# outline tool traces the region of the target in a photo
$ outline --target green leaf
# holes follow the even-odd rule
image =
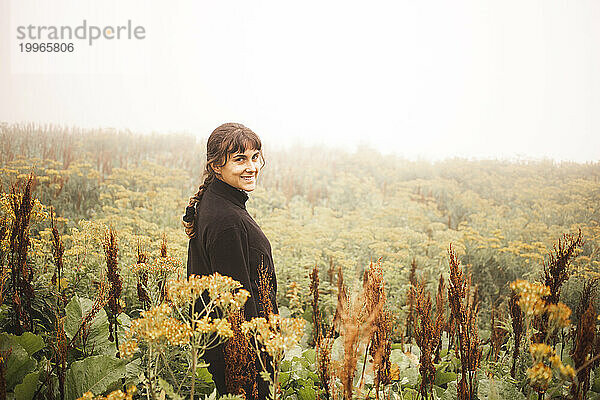
[[[199,359],[199,364],[196,369],[196,385],[198,393],[205,394],[212,392],[215,387],[212,375],[207,368],[209,364],[205,363],[202,359]]]
[[[516,386],[505,380],[499,379],[500,380],[490,379],[480,379],[478,383],[478,397],[482,400],[510,399],[519,400],[525,400],[525,396],[520,392]]]
[[[109,341],[109,327],[107,315],[104,309],[100,309],[90,323],[86,346],[87,351],[93,350],[92,354],[97,355],[102,354],[112,356],[116,356],[116,346],[114,342]],[[67,338],[72,339],[79,329],[81,325],[82,319],[92,308],[93,304],[92,300],[74,295],[72,299],[65,308],[66,315],[65,326],[65,331]],[[118,333],[119,337],[123,338],[126,332],[126,328],[130,323],[129,317],[125,314],[120,314],[118,318]]]
[[[206,396],[206,400],[216,400],[217,396],[216,387],[207,398]]]
[[[158,383],[162,390],[163,389],[167,396],[175,400],[183,400],[183,399],[179,394],[175,392],[175,390],[171,384],[162,378],[158,377]]]
[[[298,400],[315,400],[316,396],[316,392],[314,388],[305,386],[298,390],[297,394]]]
[[[35,368],[37,363],[19,343],[16,339],[15,335],[4,333],[0,333],[0,350],[10,353],[5,362],[6,373],[5,371],[6,388],[9,392],[18,384],[22,382],[24,377]]]
[[[82,396],[86,392],[90,391],[96,395],[104,392],[113,384],[122,378],[126,376],[126,361],[113,357],[104,355],[86,357],[84,360],[73,362],[65,377],[66,397],[67,400],[74,400]]]
[[[279,375],[279,381],[280,387],[285,387],[289,383],[290,377],[290,372],[280,372]]]
[[[31,356],[38,351],[44,348],[44,342],[41,336],[34,334],[30,332],[25,332],[20,336],[12,335],[15,339],[23,348],[27,352],[29,356]]]
[[[286,372],[290,370],[292,366],[292,362],[288,360],[285,360],[281,362],[280,366],[280,370]]]
[[[457,378],[457,374],[453,372],[448,372],[441,370],[439,370],[436,372],[434,384],[438,386],[441,386],[447,384],[448,382],[455,381]]]
[[[314,365],[316,362],[316,350],[312,348],[306,350],[301,354],[307,359],[310,364]]]
[[[15,386],[14,392],[16,400],[32,400],[35,393],[38,387],[39,383],[39,371],[35,371],[26,375],[22,382]]]

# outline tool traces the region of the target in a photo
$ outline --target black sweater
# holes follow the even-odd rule
[[[250,297],[246,303],[244,312],[246,320],[259,316],[264,316],[258,297],[258,267],[263,262],[271,276],[271,291],[270,295],[274,313],[278,313],[276,298],[277,286],[270,243],[258,225],[247,211],[245,206],[248,196],[244,191],[239,190],[219,179],[215,180],[209,184],[196,207],[195,213],[197,233],[195,238],[190,239],[188,250],[187,275],[209,275],[215,272],[229,276],[238,281],[250,292]],[[215,376],[223,359],[221,346],[212,351],[207,351],[204,358],[215,368],[209,368],[217,385],[222,377]]]

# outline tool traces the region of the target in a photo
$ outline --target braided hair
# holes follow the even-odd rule
[[[203,182],[199,187],[198,191],[190,199],[185,214],[182,219],[185,231],[189,238],[195,237],[197,232],[195,213],[197,204],[201,201],[204,192],[210,183],[217,179],[218,173],[214,171],[214,167],[221,167],[225,165],[230,155],[252,149],[259,150],[262,163],[264,167],[264,159],[262,154],[260,138],[251,130],[242,124],[236,123],[225,123],[216,128],[211,134],[207,141],[206,163],[203,173]]]

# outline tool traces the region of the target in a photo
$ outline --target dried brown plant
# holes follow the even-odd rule
[[[410,344],[412,340],[414,323],[415,323],[414,308],[414,303],[415,301],[413,288],[417,285],[416,278],[416,270],[417,266],[416,259],[412,258],[411,267],[409,274],[409,278],[410,286],[407,292],[407,296],[408,314],[406,320],[406,325],[405,329],[407,341]]]
[[[300,287],[296,281],[292,281],[288,283],[286,291],[286,297],[288,300],[288,306],[290,310],[293,315],[300,315],[303,313],[302,296],[301,292]]]
[[[11,188],[10,205],[14,218],[10,233],[10,256],[12,293],[13,323],[16,333],[21,334],[32,329],[32,304],[35,294],[32,286],[33,270],[27,261],[27,254],[30,246],[29,229],[31,213],[35,202],[32,193],[35,183],[35,178],[32,172],[26,183],[18,180]]]
[[[256,354],[250,346],[247,338],[241,330],[241,326],[244,321],[244,316],[242,310],[231,313],[228,319],[231,324],[231,328],[234,334],[224,345],[225,367],[225,380],[228,393],[243,396],[247,399],[258,399],[258,392],[256,362]]]
[[[57,306],[61,309],[65,308],[64,307],[65,300],[62,293],[63,287],[61,289],[63,269],[64,265],[63,264],[64,246],[56,225],[54,209],[51,209],[51,221],[52,243],[52,248],[53,258],[56,269],[52,278],[53,284],[56,284],[57,292]]]
[[[148,272],[147,268],[141,268],[137,275],[137,286],[136,286],[138,298],[144,310],[149,310],[151,301],[150,297],[147,290],[148,280]],[[142,245],[140,240],[138,238],[137,245],[137,264],[146,264],[148,261],[148,255],[143,250]]]
[[[553,251],[549,251],[549,260],[543,263],[543,277],[542,282],[550,288],[550,295],[543,299],[548,303],[553,304],[558,304],[560,297],[560,290],[565,281],[569,278],[570,272],[569,267],[572,259],[575,255],[576,249],[582,247],[584,243],[582,238],[581,229],[579,229],[578,237],[568,234],[564,234],[562,238],[559,238],[558,243],[553,245]]]
[[[480,362],[481,354],[479,343],[477,324],[477,295],[470,296],[466,288],[470,287],[470,278],[465,279],[457,257],[451,246],[448,251],[449,256],[450,276],[448,291],[448,298],[458,340],[458,347],[456,350],[457,357],[461,360],[461,378],[458,384],[458,399],[463,400],[474,400],[476,397],[475,377],[477,368]]]
[[[332,336],[324,337],[319,304],[319,274],[318,267],[316,264],[309,275],[310,281],[311,305],[313,312],[314,334],[313,339],[315,343],[315,348],[317,355],[317,373],[323,386],[325,398],[329,400],[332,396],[331,387],[332,372],[331,367],[331,351],[333,343]],[[333,267],[332,257],[330,257],[330,273]],[[329,335],[333,335],[334,331],[332,328]]]
[[[357,358],[359,345],[363,342],[367,342],[371,336],[374,320],[374,314],[370,315],[364,312],[365,296],[363,292],[356,295],[351,303],[348,297],[343,282],[343,275],[340,267],[338,270],[338,303],[336,309],[336,314],[337,322],[335,323],[343,337],[344,357],[338,376],[342,384],[343,392],[343,396],[345,400],[351,400],[353,396],[353,382],[356,370]]]
[[[438,289],[436,297],[435,331],[438,336],[437,344],[435,342],[435,357],[434,362],[438,363],[440,359],[440,353],[442,345],[442,336],[443,332],[447,330],[446,316],[445,305],[445,295],[446,291],[445,286],[445,282],[442,273],[440,276],[438,283]]]
[[[331,351],[333,344],[333,338],[329,337],[320,337],[316,347],[317,355],[317,365],[318,375],[322,383],[325,394],[325,398],[328,399],[332,398],[332,384]]]
[[[6,282],[10,276],[10,268],[5,264],[4,259],[4,252],[0,247],[0,305],[2,305],[4,301],[5,287]],[[6,218],[0,218],[0,243],[3,242],[8,232],[8,222]]]
[[[329,258],[329,267],[327,273],[328,280],[330,284],[333,284],[336,270],[335,272],[335,267],[334,263],[333,258],[331,255]]]
[[[315,264],[310,274],[309,273],[310,283],[311,304],[313,315],[313,339],[315,346],[319,347],[318,346],[320,338],[324,335],[322,333],[321,316],[319,306],[319,273],[318,266]]]
[[[491,347],[490,352],[487,357],[493,361],[497,361],[501,347],[504,342],[507,332],[498,322],[499,317],[496,316],[500,314],[496,307],[492,307],[491,317],[490,332],[490,343]]]
[[[120,301],[123,281],[119,273],[118,260],[118,245],[116,235],[112,227],[105,235],[103,243],[107,268],[107,278],[109,285],[109,291],[107,304],[109,325],[109,340],[115,342],[117,353],[117,357],[119,357],[118,327],[117,320],[118,316],[122,311],[122,307]]]
[[[414,330],[415,341],[421,352],[419,363],[420,363],[419,369],[421,376],[421,382],[419,390],[420,396],[425,399],[428,398],[433,398],[433,386],[435,378],[435,368],[433,364],[433,352],[439,338],[432,319],[432,302],[430,294],[425,290],[425,282],[419,282],[415,287],[411,287],[414,294],[416,314],[416,322]]]
[[[511,321],[514,338],[514,347],[512,356],[512,360],[511,375],[514,378],[516,374],[516,363],[519,356],[520,350],[520,345],[524,330],[523,318],[523,314],[521,308],[518,303],[519,297],[515,291],[511,291],[511,296],[509,300],[509,312],[511,317]]]
[[[272,275],[268,269],[268,266],[264,264],[262,259],[258,269],[258,289],[259,311],[259,316],[264,317],[268,319],[269,315],[273,313],[274,309],[273,302],[271,298],[272,288]]]
[[[109,285],[105,281],[101,281],[97,287],[97,291],[91,308],[82,318],[80,326],[78,330],[71,340],[71,344],[78,342],[79,340],[85,354],[90,324],[97,314],[107,303],[109,299]]]
[[[548,304],[558,304],[560,300],[560,293],[562,285],[567,281],[571,273],[569,267],[572,259],[576,254],[576,250],[584,245],[582,237],[581,229],[579,229],[578,235],[564,234],[562,238],[559,238],[557,243],[553,245],[553,250],[548,253],[548,261],[544,261],[543,266],[542,283],[550,289],[550,294],[542,299]],[[548,314],[544,314],[540,317],[535,318],[534,325],[538,332],[532,339],[536,342],[546,342],[549,331]],[[556,337],[549,338],[552,342],[556,342]]]
[[[577,309],[580,310],[586,307],[586,309],[579,318],[575,335],[575,342],[571,354],[577,374],[577,381],[572,384],[571,389],[571,394],[574,400],[584,399],[590,386],[590,374],[592,367],[591,360],[593,356],[597,314],[593,302],[595,281],[587,281],[584,286]]]
[[[167,283],[167,276],[163,273],[158,281],[158,285],[160,289],[160,297],[159,301],[162,302],[167,299],[167,290],[168,292]],[[160,249],[159,258],[167,258],[167,241],[166,234],[162,234]]]
[[[61,400],[65,398],[65,377],[67,366],[67,352],[68,344],[64,329],[64,325],[65,317],[60,317],[55,315],[56,319],[55,326],[56,331],[54,340],[51,347],[54,349],[53,357],[57,367],[57,372],[59,392]]]
[[[374,384],[376,391],[376,398],[379,399],[379,389],[381,384],[386,385],[391,382],[391,363],[390,359],[392,339],[393,324],[391,312],[386,306],[387,300],[383,272],[380,259],[375,264],[371,262],[369,269],[365,273],[365,282],[364,286],[366,314],[373,319],[373,324],[374,328],[371,334],[369,346],[369,353],[373,359],[374,377]]]

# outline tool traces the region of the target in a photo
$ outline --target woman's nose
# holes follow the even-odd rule
[[[253,172],[257,172],[259,169],[259,163],[252,160],[250,160],[246,167],[247,170]]]

